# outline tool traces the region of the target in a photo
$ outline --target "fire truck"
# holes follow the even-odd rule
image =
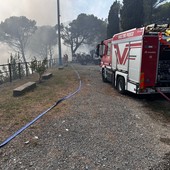
[[[169,24],[160,25],[152,24],[145,27],[140,28],[136,28],[116,34],[111,38],[103,41],[97,45],[96,53],[101,57],[101,65],[102,80],[105,82],[111,82],[114,87],[121,93],[123,94],[128,91],[137,94],[149,94],[161,92],[164,93],[170,93],[170,28]]]

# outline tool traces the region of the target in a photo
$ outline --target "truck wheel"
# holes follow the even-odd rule
[[[103,82],[107,82],[107,78],[105,76],[105,71],[106,70],[102,69],[102,78]]]
[[[117,85],[118,86],[116,86],[119,93],[124,94],[125,94],[125,82],[124,78],[120,76],[119,78],[118,76]]]

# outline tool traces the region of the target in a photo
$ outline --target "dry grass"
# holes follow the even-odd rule
[[[34,119],[37,116],[51,106],[59,99],[65,96],[69,93],[73,91],[77,88],[77,78],[74,71],[71,67],[67,67],[62,70],[54,69],[49,71],[54,75],[49,80],[45,80],[39,84],[37,82],[37,87],[32,92],[28,92],[22,96],[18,97],[13,97],[13,89],[29,81],[34,81],[38,80],[38,76],[36,74],[23,79],[24,80],[18,80],[12,83],[8,83],[4,85],[0,86],[0,137],[0,141],[4,140],[7,137],[27,123]],[[45,117],[48,119],[53,119],[53,117],[57,115],[52,113],[59,112],[58,116],[62,116],[63,105],[65,109],[68,107],[66,103],[63,103],[57,107],[50,113]],[[31,127],[34,128],[36,127]]]

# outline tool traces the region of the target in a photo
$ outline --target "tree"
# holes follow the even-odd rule
[[[16,51],[21,53],[22,54],[22,58],[24,62],[26,62],[25,51],[27,45],[28,39],[35,31],[36,29],[36,23],[34,20],[30,20],[23,16],[19,17],[16,17],[14,16],[7,19],[3,22],[1,22],[0,27],[1,33],[0,38],[1,36],[0,41],[6,43]]]
[[[156,5],[157,0],[143,0],[144,6],[144,21],[145,25],[153,23],[154,8],[155,3]]]
[[[123,6],[120,12],[121,18],[121,26],[123,30],[126,30],[131,29],[137,27],[141,27],[143,24],[143,17],[142,17],[144,12],[143,11],[143,0],[123,0]]]
[[[77,19],[72,21],[68,26],[61,26],[61,36],[64,41],[64,43],[65,45],[70,47],[71,49],[72,56],[74,55],[79,47],[84,44],[93,45],[93,44],[106,38],[106,22],[103,22],[105,21],[99,19],[93,15],[80,14],[77,18]]]
[[[158,24],[162,24],[169,23],[170,21],[170,17],[169,13],[170,9],[170,3],[166,3],[162,5],[161,5],[156,8],[155,8],[154,12],[153,21]]]
[[[40,26],[32,36],[30,39],[29,48],[30,48],[32,52],[37,54],[42,58],[50,58],[48,57],[49,55],[51,60],[52,59],[53,53],[53,48],[57,43],[57,36],[55,28],[50,26],[42,26],[41,28]]]
[[[111,38],[112,36],[120,31],[120,27],[118,26],[120,26],[119,15],[120,7],[120,3],[116,0],[111,7],[109,13],[108,18],[107,33],[107,38]]]
[[[45,59],[41,62],[42,61],[37,61],[36,57],[34,57],[34,58],[31,62],[30,69],[31,67],[32,71],[36,71],[34,72],[38,73],[39,77],[39,84],[42,80],[42,76],[45,72],[47,69],[46,65],[47,67],[47,58],[43,58]]]
[[[3,31],[1,25],[0,28],[0,40],[2,43],[4,35],[5,33]]]
[[[15,54],[13,57],[12,53],[8,61],[8,62],[10,65],[10,66],[12,77],[14,80],[18,78],[19,77],[20,78],[25,75],[24,69],[22,65],[20,63],[20,55],[19,54]]]
[[[0,84],[4,83],[2,82],[7,82],[9,79],[9,74],[8,67],[7,67],[4,65],[3,64],[2,71],[0,69]]]

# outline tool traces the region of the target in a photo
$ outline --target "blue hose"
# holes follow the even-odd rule
[[[81,89],[81,80],[79,74],[73,67],[72,65],[72,67],[76,73],[79,80],[79,86],[76,91],[75,91],[64,97],[60,99],[54,104],[46,110],[40,114],[30,122],[28,123],[13,134],[9,137],[3,142],[0,144],[0,148],[1,148],[11,141],[13,139],[18,135],[25,130],[39,119],[44,115],[55,107],[60,103],[65,100],[69,99],[70,98],[80,91]]]

